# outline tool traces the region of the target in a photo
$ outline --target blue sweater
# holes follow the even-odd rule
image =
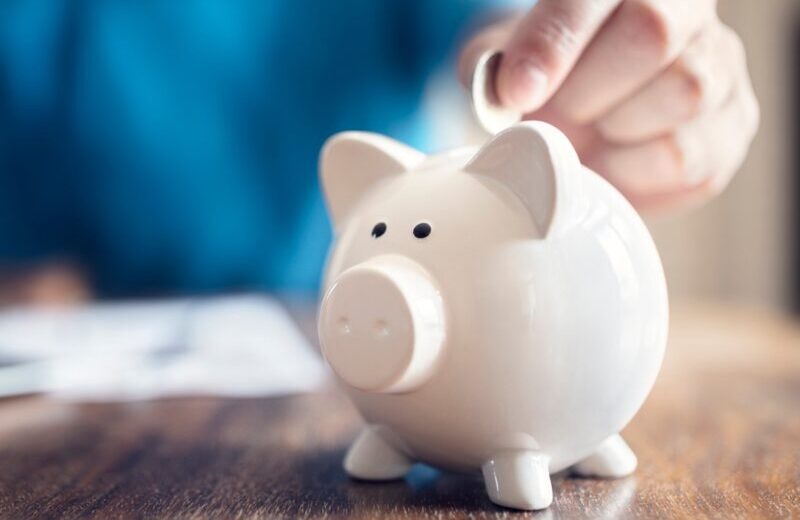
[[[318,150],[326,137],[343,129],[361,129],[385,133],[425,148],[417,111],[423,88],[431,72],[452,56],[461,33],[480,6],[481,0],[253,0],[249,1],[79,0],[5,0],[0,6],[0,264],[14,264],[56,257],[73,259],[88,270],[101,294],[112,296],[176,292],[191,293],[245,289],[314,290],[331,236],[316,176]]]

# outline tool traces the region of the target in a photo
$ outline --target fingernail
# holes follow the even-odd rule
[[[532,61],[525,59],[521,59],[512,65],[505,74],[498,78],[498,93],[503,104],[513,106],[524,111],[530,111],[538,109],[546,93],[548,79],[546,73]]]

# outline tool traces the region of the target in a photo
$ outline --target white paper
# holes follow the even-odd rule
[[[0,312],[0,396],[46,391],[60,397],[85,400],[145,399],[166,396],[197,394],[235,396],[260,396],[312,391],[328,376],[319,356],[307,341],[285,309],[274,299],[262,296],[239,296],[205,299],[187,299],[134,303],[99,304],[73,309],[16,309]]]

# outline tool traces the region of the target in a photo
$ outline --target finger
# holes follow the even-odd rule
[[[553,99],[555,106],[575,121],[584,123],[594,121],[652,79],[675,59],[701,27],[714,16],[714,0],[627,0],[617,9],[592,42]]]
[[[726,187],[745,156],[750,142],[758,127],[760,118],[758,105],[747,77],[738,102],[742,117],[743,126],[741,137],[745,142],[740,148],[739,153],[732,153],[728,164],[722,163],[716,171],[697,184],[661,192],[629,193],[628,197],[633,206],[639,210],[651,215],[688,209],[697,206],[719,194]]]
[[[722,188],[717,185],[713,177],[697,185],[676,190],[660,193],[641,195],[633,194],[629,196],[629,201],[639,211],[650,216],[654,216],[667,213],[671,214],[679,210],[687,210],[699,206],[720,192]]]
[[[664,197],[703,186],[709,196],[722,190],[743,161],[758,124],[758,107],[748,81],[743,81],[721,108],[693,121],[672,134],[639,144],[624,146],[609,144],[602,145],[591,154],[586,163],[603,175],[633,202]]]
[[[506,106],[513,107],[523,112],[530,112],[539,107],[558,88],[589,42],[617,5],[620,0],[540,0],[519,22],[503,51],[503,58],[499,67],[496,88],[500,101]]]
[[[647,140],[665,134],[705,112],[718,108],[729,94],[740,67],[735,61],[737,35],[723,27],[718,21],[707,26],[689,45],[677,60],[653,80],[600,119],[596,125],[602,136],[609,141],[623,143]]]

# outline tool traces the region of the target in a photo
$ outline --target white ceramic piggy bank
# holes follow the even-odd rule
[[[661,263],[648,231],[632,207],[611,185],[582,165],[567,138],[554,127],[535,121],[508,127],[480,149],[460,149],[430,157],[380,135],[348,131],[330,138],[321,155],[321,177],[338,239],[330,255],[318,329],[324,355],[368,425],[351,447],[344,464],[349,475],[370,481],[401,478],[415,460],[461,471],[482,469],[489,497],[497,504],[523,509],[546,508],[552,501],[550,474],[571,467],[580,474],[616,478],[635,470],[636,457],[618,434],[641,406],[653,384],[662,361],[668,325],[667,293]]]

